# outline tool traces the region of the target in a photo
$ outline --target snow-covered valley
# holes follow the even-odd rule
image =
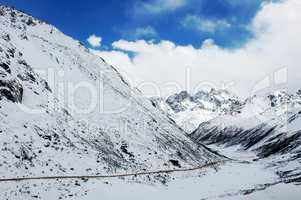
[[[287,192],[282,188],[300,185],[300,172],[301,168],[300,151],[300,132],[301,128],[300,121],[301,101],[300,91],[294,94],[289,94],[284,91],[275,91],[269,94],[259,95],[255,95],[243,101],[232,95],[216,97],[216,94],[226,93],[224,91],[212,90],[209,93],[201,92],[203,97],[201,99],[209,104],[214,105],[215,109],[210,106],[204,106],[204,103],[199,104],[200,97],[197,92],[197,97],[190,95],[185,91],[167,98],[166,102],[161,99],[152,99],[154,106],[166,113],[171,118],[181,127],[185,129],[189,137],[194,141],[200,144],[205,144],[219,154],[235,160],[241,160],[249,162],[250,170],[254,165],[261,166],[262,172],[259,169],[256,173],[261,174],[264,171],[269,171],[277,176],[275,183],[266,183],[262,182],[263,185],[250,190],[263,196],[265,189],[268,196],[274,186],[283,193]],[[297,191],[291,199],[297,199],[301,191]],[[262,197],[255,197],[261,199],[268,199],[273,197],[272,196]],[[277,194],[274,198],[278,198],[283,199],[285,195],[283,196]],[[224,105],[230,105],[235,102],[234,106],[227,106],[228,109],[224,110]],[[199,126],[192,131],[188,131],[197,124]],[[239,167],[234,167],[232,171],[240,171]],[[210,116],[206,120],[200,116]],[[240,179],[242,185],[246,179]],[[233,175],[231,182],[236,178]],[[198,114],[195,116],[196,110],[198,110]]]
[[[289,95],[282,93],[267,98],[261,97],[251,97],[244,101],[225,90],[200,91],[193,96],[184,91],[167,99],[149,99],[128,83],[116,69],[101,58],[93,54],[79,42],[65,35],[53,26],[9,7],[0,6],[0,199],[16,200],[20,199],[96,199],[192,199],[280,199],[300,199],[301,192],[300,181],[301,174],[300,129],[301,103],[300,93]],[[259,105],[260,111],[254,108]]]
[[[278,176],[271,169],[267,167],[267,160],[253,161],[256,156],[251,153],[238,151],[234,148],[223,148],[222,151],[228,155],[232,155],[236,159],[245,159],[238,161],[229,161],[221,165],[204,169],[187,172],[178,172],[166,174],[163,173],[156,178],[152,175],[134,176],[119,178],[101,178],[85,180],[78,179],[62,180],[45,180],[23,181],[16,183],[12,182],[0,183],[1,188],[0,195],[1,199],[64,199],[86,199],[90,200],[105,199],[109,199],[113,200],[120,199],[170,199],[181,200],[187,198],[192,200],[197,199],[225,199],[230,200],[249,199],[284,200],[282,199],[299,200],[301,189],[298,185],[284,183],[280,181]]]

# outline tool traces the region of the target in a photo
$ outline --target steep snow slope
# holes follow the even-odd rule
[[[125,81],[115,69],[100,58],[92,54],[78,42],[65,35],[52,26],[13,9],[1,6],[0,11],[0,133],[1,152],[0,157],[0,174],[2,178],[21,176],[44,176],[74,174],[99,174],[117,172],[129,172],[196,166],[220,158],[201,145],[197,145],[184,135],[180,129],[176,127],[172,121],[154,108],[151,103]]]
[[[266,98],[262,97],[254,97],[249,99],[247,104],[242,110],[240,114],[233,116],[224,115],[209,121],[201,123],[197,129],[189,135],[195,142],[203,142],[207,144],[213,144],[224,145],[224,147],[235,146],[239,146],[241,150],[255,152],[260,159],[265,158],[270,167],[273,167],[281,177],[287,182],[301,182],[301,107],[300,100],[301,98],[299,93],[292,95],[282,92],[277,91]]]
[[[150,171],[191,167],[222,159],[201,144],[197,144],[186,137],[184,132],[176,126],[172,119],[156,109],[150,101],[146,99],[123,79],[114,68],[92,54],[76,41],[66,36],[52,26],[37,20],[21,12],[5,7],[0,7],[0,174],[0,178],[49,176],[113,174]],[[13,182],[0,182],[0,199],[115,199],[119,198],[128,199],[170,199],[201,199],[227,199],[231,197],[246,198],[245,195],[268,186],[260,184],[273,183],[277,180],[273,172],[261,169],[261,165],[231,162],[221,166],[190,172],[171,174],[163,173],[139,177],[133,176],[127,178],[99,179],[75,179],[37,180]],[[290,187],[290,199],[299,199],[300,187]],[[298,171],[289,166],[278,171],[287,177]],[[256,199],[267,199],[263,190],[261,195]],[[293,120],[292,127],[298,127],[297,121]],[[164,185],[153,184],[159,182]],[[207,112],[212,112],[211,107]]]
[[[222,154],[237,159],[244,159],[242,156],[246,151],[254,153],[253,159],[265,159],[264,163],[275,171],[284,182],[301,182],[301,117],[301,90],[294,94],[289,94],[284,91],[277,91],[264,95],[255,95],[243,101],[226,91],[222,90],[212,90],[210,91],[201,91],[193,96],[184,91],[171,96],[165,100],[152,98],[153,105],[172,119],[182,128],[186,131],[191,139],[197,143],[211,145],[210,147],[217,150]],[[228,148],[234,148],[238,151],[231,151],[231,154],[226,154]]]
[[[223,115],[203,123],[192,133],[189,135],[195,136],[194,140],[200,135],[200,140],[208,140],[203,137],[207,137],[209,142],[225,142],[224,140],[228,138],[234,144],[241,144],[246,149],[255,149],[260,146],[261,143],[279,133],[288,132],[292,133],[297,131],[301,128],[298,124],[299,115],[301,110],[300,97],[299,95],[289,95],[283,92],[276,91],[275,94],[282,94],[282,95],[276,96],[273,94],[266,96],[255,96],[246,100],[246,104],[242,108],[238,114],[234,115]],[[248,137],[254,137],[252,139],[253,143],[249,144],[248,143],[251,138],[239,138],[242,140],[236,141],[229,137],[237,138],[238,135]],[[258,138],[258,141],[253,139],[255,139],[257,134],[264,138]],[[290,97],[286,97],[283,101],[283,93]],[[214,133],[210,133],[211,130]]]

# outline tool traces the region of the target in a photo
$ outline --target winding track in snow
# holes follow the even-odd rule
[[[120,174],[104,175],[85,175],[65,176],[49,176],[29,177],[24,177],[8,178],[4,178],[0,179],[0,182],[13,182],[20,181],[39,180],[44,180],[63,179],[88,179],[107,178],[112,178],[123,177],[136,176],[149,175],[167,173],[180,172],[193,171],[202,169],[217,166],[215,165],[221,164],[226,162],[226,160],[221,160],[223,161],[218,161],[209,163],[204,165],[191,168],[179,169],[162,170],[154,171],[143,172],[131,173]]]

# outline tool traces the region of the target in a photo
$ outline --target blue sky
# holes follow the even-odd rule
[[[300,89],[300,76],[301,29],[301,7],[300,0],[144,0],[70,1],[40,0],[0,0],[1,4],[11,5],[53,25],[66,34],[84,43],[93,53],[102,57],[110,64],[115,66],[131,84],[137,87],[147,96],[165,96],[182,90],[197,91],[203,85],[231,90],[243,96],[252,96],[255,89],[256,91],[263,80],[278,80],[280,75],[288,80],[290,87]],[[274,84],[262,84],[268,88]]]
[[[248,31],[248,26],[260,8],[262,0],[146,0],[142,1],[132,0],[90,0],[80,1],[32,0],[23,1],[17,0],[0,0],[1,4],[13,6],[30,14],[38,18],[49,22],[57,27],[65,33],[81,41],[87,45],[87,39],[89,35],[94,34],[102,37],[102,44],[101,48],[111,47],[111,43],[120,39],[131,40],[140,39],[168,40],[180,45],[186,45],[190,44],[198,48],[206,38],[212,38],[219,46],[227,48],[235,48],[239,47],[249,40],[252,36],[252,32]]]

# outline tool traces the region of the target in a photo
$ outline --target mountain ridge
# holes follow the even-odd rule
[[[30,175],[83,173],[94,174],[112,171],[122,171],[142,169],[159,169],[178,168],[171,161],[176,159],[181,167],[186,167],[204,163],[213,159],[219,159],[219,156],[196,144],[187,137],[165,116],[152,107],[151,103],[136,90],[129,85],[116,69],[108,64],[101,58],[92,54],[78,42],[65,35],[54,27],[44,22],[9,7],[1,6],[0,10],[1,78],[0,102],[1,106],[1,130],[2,158],[8,161],[0,166],[0,171],[8,176],[23,176]],[[97,91],[100,98],[92,112],[77,112],[88,110],[93,93],[86,93],[91,87]],[[77,93],[70,93],[61,88],[60,83],[75,88],[81,83],[88,86]],[[86,161],[86,166],[76,164],[82,161]],[[49,76],[57,81],[47,80]],[[37,110],[38,114],[28,114]]]

